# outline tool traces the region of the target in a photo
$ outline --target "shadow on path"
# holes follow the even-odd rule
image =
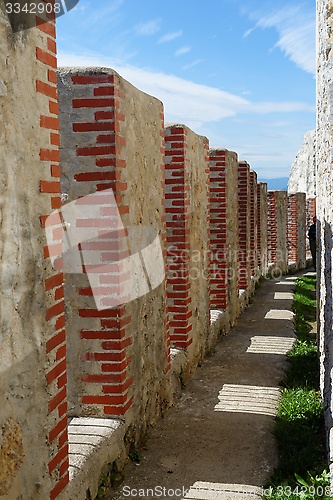
[[[220,341],[213,356],[206,359],[186,388],[179,403],[167,413],[150,434],[139,465],[131,463],[125,468],[125,480],[109,499],[116,500],[138,497],[147,498],[166,498],[229,499],[262,498],[253,491],[238,496],[236,486],[232,492],[232,485],[244,485],[261,487],[269,478],[273,469],[277,464],[277,454],[273,436],[274,416],[279,393],[278,388],[288,362],[285,353],[291,346],[295,337],[291,311],[292,305],[293,277],[284,277],[279,281],[273,280],[265,281],[256,292],[253,302],[241,316],[232,331]],[[192,489],[186,496],[184,492],[199,482],[214,484],[201,484],[199,490]]]

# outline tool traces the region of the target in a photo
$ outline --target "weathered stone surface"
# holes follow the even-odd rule
[[[321,363],[321,389],[323,398],[328,436],[329,458],[331,470],[331,483],[333,478],[333,452],[332,413],[333,409],[332,388],[332,373],[333,359],[332,354],[333,292],[332,283],[333,279],[332,268],[333,214],[332,210],[333,202],[333,175],[332,171],[333,149],[333,118],[332,114],[333,98],[332,76],[333,72],[333,61],[332,57],[333,39],[332,25],[333,21],[333,5],[331,0],[319,0],[317,4],[318,28],[318,60],[317,83],[317,135],[316,158],[317,169],[316,173],[317,183],[317,249],[318,253],[317,262],[317,275],[319,275],[319,302],[318,306],[320,359]]]
[[[47,466],[52,451],[47,449],[47,406],[48,398],[45,375],[48,367],[45,355],[45,343],[52,334],[54,328],[45,321],[45,313],[48,306],[52,305],[52,300],[44,290],[44,279],[52,275],[51,265],[43,260],[43,248],[46,244],[45,233],[40,224],[40,215],[50,213],[50,197],[39,192],[40,179],[50,176],[40,158],[40,149],[49,145],[50,130],[40,130],[40,115],[48,114],[48,98],[36,92],[36,79],[45,80],[45,66],[36,63],[36,46],[42,43],[43,34],[36,29],[13,33],[8,17],[0,10],[0,152],[0,224],[1,228],[0,251],[0,292],[1,296],[0,337],[0,392],[1,396],[0,417],[0,426],[3,430],[0,454],[0,493],[11,500],[22,498],[47,499],[50,489]]]
[[[162,147],[163,123],[163,107],[161,102],[137,89],[111,69],[105,68],[82,69],[59,69],[59,93],[62,146],[61,152],[62,168],[62,192],[68,201],[114,186],[117,196],[118,205],[122,210],[122,222],[125,228],[132,226],[153,228],[158,234],[164,250],[165,242],[164,171],[164,152]],[[129,322],[124,327],[126,338],[132,340],[125,353],[128,364],[128,380],[136,380],[129,390],[129,397],[134,396],[132,408],[126,415],[128,425],[133,424],[131,428],[134,433],[144,432],[147,425],[155,421],[169,402],[169,380],[165,375],[168,359],[165,325],[166,321],[166,290],[164,281],[160,286],[143,296],[122,305]],[[80,295],[77,288],[88,286],[87,275],[66,275],[65,296],[67,307],[67,326],[69,334],[68,354],[69,368],[69,388],[70,410],[73,416],[104,416],[103,404],[81,404],[87,393],[95,397],[105,397],[101,383],[86,383],[81,376],[88,374],[107,374],[98,360],[85,361],[86,352],[103,352],[100,340],[85,340],[79,337],[81,330],[104,331],[99,318],[93,315],[81,317],[79,311],[86,308],[93,310],[95,306],[93,297]],[[116,133],[95,130],[75,133],[72,124],[101,123],[116,123]],[[79,180],[78,174],[88,173],[94,177],[102,172],[112,174],[118,183],[99,183]],[[78,148],[96,148],[116,142],[114,154],[99,156],[94,151],[84,156],[77,153]],[[94,107],[94,87],[101,87],[107,96],[117,92],[116,109],[108,104],[111,98],[97,100]],[[72,79],[78,77],[104,77],[105,82],[99,85],[74,85]],[[72,99],[91,99],[91,105],[73,109]],[[97,158],[114,163],[113,167],[99,167]],[[105,120],[94,120],[98,112],[107,113]]]
[[[297,193],[306,193],[307,197],[316,197],[316,165],[315,161],[316,141],[316,130],[306,132],[303,143],[299,151],[291,168],[288,184],[288,194]]]

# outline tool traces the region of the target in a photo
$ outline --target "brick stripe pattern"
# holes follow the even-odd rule
[[[181,348],[187,348],[191,345],[193,340],[191,334],[193,328],[192,321],[192,301],[190,291],[190,229],[189,225],[190,217],[189,207],[190,203],[190,187],[185,165],[187,145],[186,141],[187,131],[183,126],[166,127],[165,144],[165,178],[166,224],[168,271],[167,280],[167,290],[170,336],[171,345]]]
[[[249,261],[250,239],[250,168],[247,162],[239,162],[238,167],[238,226],[239,248],[238,260],[239,270],[239,289],[246,290],[249,286],[250,263]]]
[[[309,227],[313,222],[313,217],[317,216],[316,215],[316,198],[307,198],[306,202],[307,206],[307,226]]]
[[[257,200],[257,173],[251,170],[250,173],[250,256],[251,276],[257,276],[258,270],[258,259],[257,236],[258,229],[257,222],[258,213]]]
[[[79,298],[93,297],[92,287],[77,287],[77,304],[81,304],[77,312],[81,324],[80,339],[82,368],[80,401],[82,416],[88,416],[92,414],[118,416],[124,416],[134,402],[131,390],[133,378],[130,374],[131,357],[129,351],[132,341],[128,333],[128,326],[132,320],[124,305],[113,307],[112,294],[122,295],[128,276],[125,269],[121,269],[121,259],[127,256],[125,251],[126,231],[116,231],[110,236],[107,226],[112,227],[112,222],[101,200],[100,213],[106,217],[106,236],[101,235],[97,242],[83,244],[86,250],[101,251],[101,259],[107,264],[118,260],[116,272],[119,277],[100,275],[100,286],[109,285],[112,289],[110,293],[109,304],[102,304],[111,308],[99,310],[94,306],[88,307]],[[76,138],[76,155],[79,167],[74,176],[80,192],[90,194],[112,189],[118,205],[119,214],[123,215],[129,213],[129,207],[122,203],[122,194],[127,188],[127,183],[122,181],[122,173],[126,167],[126,161],[122,157],[122,149],[126,144],[125,138],[120,135],[120,124],[126,119],[120,110],[123,94],[119,87],[119,78],[112,74],[72,75],[73,94],[72,103],[73,114],[76,118],[72,125]],[[88,328],[91,319],[94,325],[93,329]],[[84,272],[92,272],[90,268],[85,267]],[[114,250],[112,256],[109,250],[105,252],[105,248]],[[85,203],[82,199],[78,199],[76,203]]]
[[[298,200],[296,194],[292,194],[288,196],[288,261],[291,263],[298,263]]]
[[[259,273],[262,277],[262,275],[266,274],[267,268],[267,183],[258,183],[257,186],[257,243],[258,259]]]
[[[50,455],[48,466],[48,471],[53,482],[53,486],[50,493],[50,500],[55,499],[67,485],[69,481],[68,440],[68,420],[66,354],[66,338],[64,308],[64,297],[63,274],[61,267],[61,260],[58,260],[57,272],[45,280],[45,290],[53,302],[46,312],[46,320],[51,323],[54,334],[46,343],[46,350],[49,369],[46,375],[46,380],[50,397],[48,405],[50,428],[48,436]],[[48,196],[50,200],[50,212],[61,207],[60,188],[60,155],[59,151],[60,141],[58,111],[58,99],[56,70],[57,66],[55,21],[51,20],[47,23],[36,17],[36,28],[40,33],[40,42],[36,49],[36,62],[43,67],[44,79],[36,79],[36,92],[44,96],[46,112],[40,116],[40,129],[49,133],[49,146],[40,149],[40,160],[44,163],[47,174],[40,180],[40,191],[43,196]],[[54,239],[54,249],[50,247],[44,247],[44,258],[48,259],[53,251],[61,255],[61,228],[55,224],[53,229]],[[46,226],[45,221],[49,214],[43,214],[40,219],[42,227]]]
[[[228,269],[227,254],[228,250],[227,223],[227,197],[226,163],[228,151],[222,149],[210,150],[210,233],[211,237],[210,244],[211,251],[210,252],[210,267],[211,280],[210,287],[210,305],[211,309],[226,309],[228,306]]]
[[[168,262],[168,254],[167,250],[168,246],[167,237],[167,207],[166,194],[167,188],[166,179],[166,175],[165,147],[166,137],[164,119],[164,112],[161,112],[160,116],[161,124],[160,130],[161,140],[161,153],[163,154],[164,160],[161,164],[162,178],[162,188],[164,195],[162,202],[164,213],[162,220],[163,228],[161,238],[163,243],[162,248],[166,272],[166,278],[164,282],[165,290],[165,298],[166,296],[165,305],[166,311],[164,323],[164,330],[165,334],[164,339],[166,347],[167,359],[165,371],[165,376],[169,373],[171,366],[171,347],[170,324],[171,318],[169,309],[168,288],[169,285],[167,264]]]
[[[276,193],[273,191],[268,191],[267,200],[268,208],[267,225],[268,231],[267,238],[268,260],[269,263],[277,263],[277,216],[276,197]]]

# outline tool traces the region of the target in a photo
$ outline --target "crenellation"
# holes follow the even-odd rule
[[[163,103],[139,90],[110,68],[64,68],[57,71],[55,26],[53,21],[33,28],[19,51],[7,43],[12,28],[0,12],[0,36],[10,63],[1,68],[7,88],[1,97],[0,120],[8,125],[0,138],[3,155],[2,255],[0,262],[2,304],[7,315],[1,318],[2,354],[0,389],[5,396],[0,412],[0,426],[4,437],[12,435],[18,456],[0,454],[0,495],[11,500],[23,498],[62,500],[96,497],[102,467],[117,460],[122,467],[130,449],[176,400],[186,382],[223,334],[227,334],[249,301],[258,280],[269,273],[287,273],[289,260],[298,270],[306,266],[305,231],[317,203],[300,192],[289,196],[283,191],[269,192],[246,161],[239,161],[237,153],[224,148],[209,149],[209,140],[182,124],[165,125]],[[318,179],[324,182],[326,199],[317,207],[323,249],[330,226],[330,169],[324,151],[320,152],[323,162],[318,169]],[[322,392],[330,404],[328,389],[330,358],[322,353]],[[331,318],[327,311],[321,313],[321,349],[326,348]],[[328,273],[329,265],[321,255],[322,277]],[[330,283],[323,278],[320,290],[330,291]],[[86,432],[101,427],[101,436]],[[22,176],[22,163],[29,175]]]

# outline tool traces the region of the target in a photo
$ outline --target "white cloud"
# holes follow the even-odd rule
[[[187,70],[192,68],[196,66],[202,62],[202,60],[200,59],[198,59],[194,61],[193,62],[183,66],[182,68],[183,70]]]
[[[178,77],[160,72],[155,72],[129,65],[119,64],[113,60],[109,60],[101,56],[84,56],[68,54],[59,52],[59,66],[112,67],[131,83],[145,92],[158,98],[164,103],[167,120],[185,123],[203,123],[216,122],[225,118],[235,116],[239,114],[256,114],[263,115],[271,113],[314,112],[314,107],[306,103],[298,102],[252,102],[248,99],[210,86],[198,84]]]
[[[182,36],[183,31],[177,31],[179,32],[175,32],[169,33],[161,37],[158,41],[158,43],[163,43],[171,41]]]
[[[248,29],[243,35],[243,38],[247,38],[255,29],[256,28],[250,28],[252,29]]]
[[[156,34],[160,29],[161,19],[159,18],[160,19],[155,19],[145,23],[140,24],[135,27],[135,31],[137,35],[142,36],[150,36]]]
[[[256,10],[247,14],[251,19],[256,21],[256,26],[263,29],[270,28],[274,28],[278,33],[279,38],[275,46],[281,50],[286,56],[300,68],[308,73],[315,74],[316,59],[315,36],[315,26],[316,22],[315,15],[315,8],[311,9],[303,4],[286,5],[282,8],[266,8],[264,3],[260,11]],[[253,30],[248,30],[248,34]]]
[[[179,48],[175,53],[176,56],[180,56],[185,54],[191,51],[191,47],[186,46],[182,46],[184,47]]]

